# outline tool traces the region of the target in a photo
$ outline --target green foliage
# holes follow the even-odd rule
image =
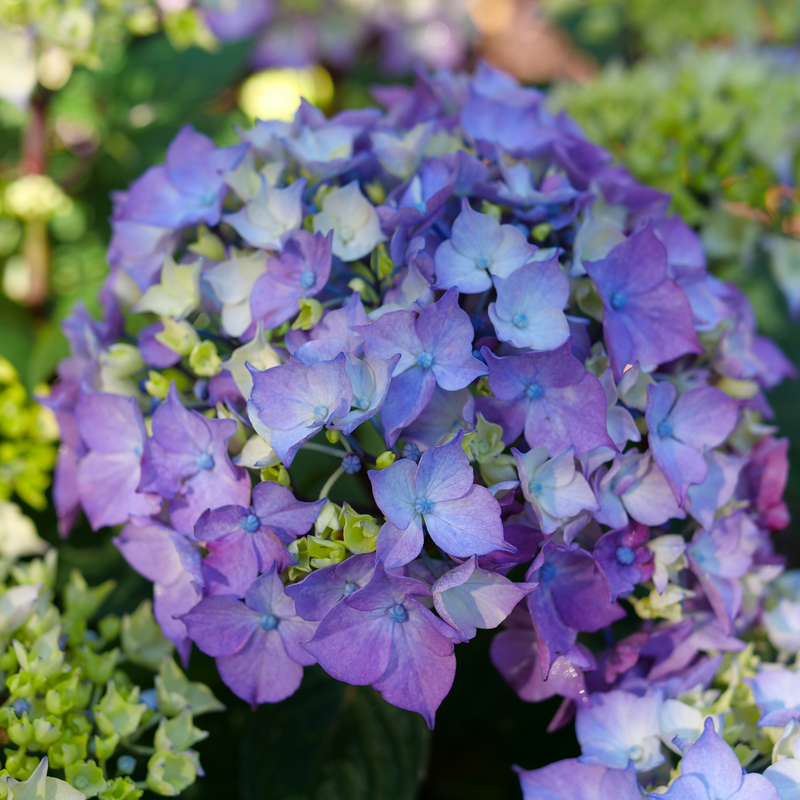
[[[17,371],[7,359],[0,357],[0,501],[8,501],[14,493],[34,509],[43,509],[46,504],[45,491],[50,484],[51,474],[55,461],[58,437],[58,429],[53,413],[30,399]]]
[[[776,246],[774,241],[790,242],[800,231],[800,198],[791,187],[797,184],[800,149],[800,87],[794,70],[783,68],[775,55],[755,52],[692,49],[668,59],[644,60],[627,69],[615,63],[605,68],[597,80],[584,86],[559,86],[552,98],[553,107],[564,108],[581,124],[590,138],[610,150],[640,181],[673,195],[673,210],[699,229],[714,270],[751,291],[756,311],[767,332],[774,332],[775,300],[767,287],[758,288],[766,279],[753,268],[769,262],[774,277],[795,312],[800,302],[800,280],[784,244]]]
[[[713,40],[722,41],[734,40],[750,43],[767,42],[794,43],[800,31],[800,6],[793,0],[672,0],[666,3],[662,0],[543,0],[542,4],[548,12],[574,29],[577,38],[583,45],[613,45],[626,48],[628,56],[645,53],[666,54],[682,43]]]
[[[6,740],[4,774],[17,781],[27,781],[46,757],[50,771],[87,796],[111,800],[137,800],[145,788],[166,796],[175,796],[192,784],[201,769],[194,745],[208,735],[193,724],[196,715],[223,708],[207,686],[189,681],[172,658],[172,646],[160,633],[147,601],[133,615],[103,617],[95,626],[91,622],[114,587],[112,582],[90,588],[79,572],[74,570],[62,594],[54,595],[55,551],[49,551],[44,558],[22,563],[0,558],[0,575],[6,576],[0,585],[0,673],[6,689],[0,712],[0,736]],[[124,668],[126,662],[158,669],[154,689],[142,690]],[[152,736],[152,746],[141,743],[146,734]],[[22,791],[12,786],[15,797]]]
[[[429,753],[429,732],[420,716],[389,705],[370,687],[345,686],[316,668],[306,671],[304,683],[295,695],[280,704],[261,706],[244,741],[242,757],[242,800],[259,800],[268,786],[270,800],[388,800],[414,800],[424,777]]]

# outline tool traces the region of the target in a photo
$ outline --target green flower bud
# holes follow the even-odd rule
[[[64,591],[65,617],[70,616],[86,619],[90,618],[98,609],[116,585],[111,579],[96,587],[89,587],[79,570],[73,570],[70,575],[70,580]]]
[[[307,543],[307,548],[311,566],[315,568],[319,568],[330,565],[340,563],[344,560],[347,554],[342,542],[325,539],[312,535],[305,536]]]
[[[8,727],[7,732],[10,740],[24,750],[27,745],[34,736],[34,729],[32,724],[29,720],[27,713],[23,713],[21,719]]]
[[[117,615],[109,614],[98,622],[98,629],[100,634],[104,640],[111,641],[119,636],[121,628],[121,620]]]
[[[91,681],[98,685],[104,685],[111,679],[120,657],[120,652],[118,648],[101,654],[92,653],[86,645],[77,649],[75,654],[77,662]]]
[[[152,604],[149,600],[142,602],[134,613],[123,618],[122,624],[121,641],[123,650],[127,658],[134,663],[157,670],[164,657],[172,653],[173,645],[162,633],[152,614]]]
[[[131,694],[131,700],[126,700],[119,694],[113,681],[108,681],[106,693],[98,705],[93,708],[98,729],[107,737],[115,733],[123,737],[129,736],[136,731],[147,708],[145,704],[135,702],[138,698],[138,692],[136,688]]]
[[[141,797],[143,793],[130,778],[124,777],[114,779],[109,781],[107,789],[97,796],[102,800],[137,800]]]
[[[371,515],[366,514],[362,515],[356,513],[346,502],[343,507],[344,525],[344,542],[349,551],[355,554],[374,552],[376,548],[377,536],[380,526]]]
[[[94,751],[95,755],[103,762],[111,758],[119,745],[120,737],[117,733],[103,738],[96,735],[93,737]]]
[[[212,377],[218,374],[221,370],[221,360],[218,354],[216,346],[213,341],[208,340],[196,343],[193,347],[189,355],[189,365],[196,375],[203,377]]]
[[[65,770],[65,775],[68,783],[84,794],[89,798],[94,796],[108,788],[108,784],[104,778],[103,771],[92,759],[87,762],[79,762],[68,766]]]
[[[277,465],[277,466],[266,468],[261,470],[260,475],[262,481],[272,481],[288,488],[291,488],[291,482],[289,474],[283,465]]]
[[[188,250],[193,253],[203,256],[212,260],[221,262],[226,260],[225,248],[223,243],[219,237],[209,231],[209,230],[204,224],[198,225],[198,237],[196,242],[188,246]]]
[[[174,753],[166,751],[155,753],[148,762],[147,786],[151,791],[164,796],[176,796],[190,786],[196,780],[196,768],[191,757],[184,753]]]
[[[304,577],[307,573],[311,571],[310,559],[308,551],[308,546],[306,537],[300,537],[287,545],[287,549],[292,555],[298,565],[289,567],[287,573],[290,581],[294,581]]]
[[[34,756],[29,756],[23,751],[18,751],[8,754],[6,759],[5,768],[10,776],[19,781],[26,781],[32,775],[41,760]],[[16,798],[20,794],[18,790],[12,793]]]
[[[488,422],[482,414],[478,412],[475,432],[476,436],[470,443],[471,455],[480,464],[487,463],[503,452],[505,445],[502,440],[503,432],[502,426]]]
[[[183,752],[189,750],[196,743],[208,737],[208,733],[194,726],[192,712],[188,709],[184,709],[178,716],[170,720],[162,719],[155,735],[154,744],[157,751],[170,750],[177,752]]]
[[[172,658],[165,658],[162,662],[159,673],[155,678],[156,695],[159,708],[166,716],[175,716],[188,706],[194,716],[214,711],[224,710],[224,705],[220,703],[209,688],[201,683],[189,681],[183,672]]]
[[[394,463],[396,459],[396,454],[390,451],[385,451],[378,456],[376,460],[376,466],[378,470],[386,469]]]
[[[65,768],[70,765],[86,758],[87,752],[88,734],[67,734],[62,736],[61,740],[51,745],[48,751],[48,756],[52,767],[59,768]]]
[[[313,298],[299,298],[300,311],[297,317],[290,327],[294,330],[309,330],[315,326],[320,320],[323,312],[323,308],[319,301]]]
[[[54,716],[50,715],[46,717],[35,719],[33,723],[33,737],[35,742],[45,748],[57,740],[61,734],[61,720]]]
[[[503,210],[499,205],[484,200],[482,203],[482,213],[492,217],[498,222],[501,222],[502,218]]]

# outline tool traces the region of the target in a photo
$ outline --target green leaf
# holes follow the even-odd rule
[[[267,791],[271,800],[412,800],[416,797],[427,767],[430,735],[422,716],[387,704],[373,688],[343,685],[315,667],[306,671],[303,684],[295,695],[279,704],[261,706],[244,741],[242,756],[242,800],[261,800]]]

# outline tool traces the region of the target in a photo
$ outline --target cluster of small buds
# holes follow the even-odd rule
[[[292,123],[258,121],[237,146],[220,148],[188,127],[179,132],[165,159],[116,197],[104,318],[96,322],[79,308],[65,326],[73,350],[47,400],[62,428],[55,494],[64,535],[82,508],[93,528],[124,526],[115,542],[131,566],[155,584],[155,618],[186,661],[193,645],[216,659],[221,678],[250,704],[284,700],[300,686],[304,666],[318,663],[339,681],[375,687],[389,703],[421,713],[430,726],[455,677],[455,647],[503,623],[491,649],[494,665],[524,701],[564,698],[553,727],[575,719],[587,762],[574,779],[623,788],[666,762],[662,746],[684,748],[722,747],[702,719],[730,713],[729,743],[766,754],[754,710],[765,713],[772,672],[743,655],[782,567],[769,535],[789,522],[784,502],[787,442],[775,438],[765,392],[795,371],[773,342],[757,334],[749,303],[739,290],[709,274],[697,234],[668,211],[669,197],[636,183],[566,117],[549,115],[542,94],[483,64],[474,75],[419,75],[414,86],[375,89],[386,110],[345,111],[330,119],[305,103]],[[789,641],[800,617],[789,599],[768,612]],[[590,649],[586,635],[602,631],[606,642]],[[311,472],[325,482],[310,494]],[[659,727],[665,706],[675,719]]]
[[[177,796],[203,774],[194,745],[208,735],[193,724],[195,716],[224,708],[205,685],[190,682],[172,658],[172,644],[162,636],[147,600],[130,616],[105,615],[94,628],[88,625],[113,587],[113,581],[91,588],[76,570],[59,597],[55,594],[56,552],[48,549],[41,558],[21,562],[16,556],[43,550],[43,541],[14,535],[16,547],[3,542],[0,598],[0,668],[4,686],[0,711],[0,739],[4,747],[4,762],[0,777],[0,797],[20,800],[35,797],[75,800],[96,796],[106,800],[137,800],[146,788],[160,795]],[[155,671],[154,687],[143,690],[133,683],[122,667],[126,662]],[[143,744],[140,737],[155,729],[152,746]],[[47,777],[54,771],[65,778]]]

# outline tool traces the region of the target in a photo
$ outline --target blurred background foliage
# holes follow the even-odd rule
[[[0,0],[0,77],[5,87],[27,87],[29,105],[7,88],[0,104],[0,267],[0,399],[0,500],[18,502],[46,540],[56,544],[56,523],[46,495],[55,447],[53,421],[33,400],[68,349],[58,326],[77,300],[97,312],[97,294],[105,274],[112,197],[152,164],[162,161],[168,144],[183,124],[190,123],[222,144],[233,141],[233,125],[247,125],[254,116],[290,118],[303,94],[329,112],[370,104],[370,85],[386,79],[385,40],[373,32],[360,33],[356,60],[342,61],[323,48],[315,60],[266,67],[255,58],[257,38],[217,43],[190,2],[176,3],[167,12],[150,0]],[[460,52],[465,68],[482,56],[527,82],[550,87],[552,108],[565,108],[638,179],[673,194],[673,208],[701,232],[714,273],[741,285],[754,305],[761,326],[800,364],[800,336],[789,312],[800,310],[800,79],[800,3],[785,0],[463,0],[463,31],[471,31],[471,45]],[[506,686],[488,659],[492,633],[484,632],[460,653],[455,686],[441,708],[431,739],[415,717],[387,706],[371,691],[348,689],[313,670],[291,702],[251,712],[220,683],[212,660],[195,651],[188,676],[209,685],[229,710],[208,719],[209,738],[197,746],[207,775],[183,793],[186,799],[229,797],[304,800],[329,798],[503,800],[520,796],[510,762],[530,769],[578,753],[571,729],[545,732],[558,703],[525,704]],[[113,612],[131,612],[146,596],[151,586],[127,568],[111,542],[112,531],[94,535],[84,523],[59,548],[59,581],[77,567],[92,585],[113,578],[118,585],[108,602]],[[787,384],[770,395],[780,432],[794,442],[789,459],[800,463],[800,422],[797,385]],[[328,0],[306,0],[292,6],[306,24],[325,5],[328,20],[337,19]],[[796,519],[800,513],[800,476],[793,469],[786,498]],[[381,0],[340,0],[353,20],[362,8],[381,8]],[[777,545],[797,562],[791,526]],[[436,7],[438,0],[405,0],[406,7]],[[20,29],[32,36],[14,62]],[[96,13],[88,27],[80,10],[91,6]],[[411,81],[408,69],[390,80]],[[309,485],[319,477],[308,467]]]

